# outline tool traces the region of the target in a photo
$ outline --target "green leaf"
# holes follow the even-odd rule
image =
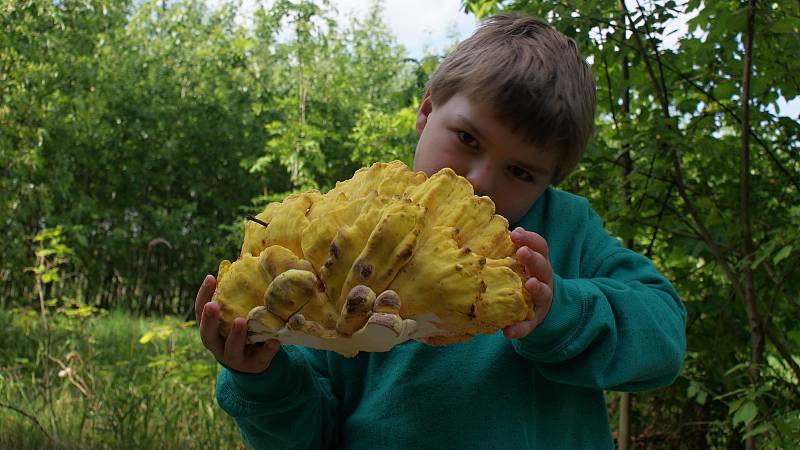
[[[706,402],[708,394],[705,390],[700,390],[697,395],[696,400],[699,404],[704,405]]]
[[[694,10],[701,6],[701,0],[689,0],[686,5],[686,11],[689,12]]]
[[[689,385],[687,389],[687,396],[691,398],[695,396],[699,390],[699,385],[696,381],[692,380]]]
[[[695,380],[691,380],[688,388],[687,389],[687,396],[690,398],[694,398],[696,402],[702,405],[706,403],[708,393],[707,393],[703,384]]]
[[[41,279],[42,283],[48,284],[59,279],[57,271],[52,270],[48,270],[43,273],[42,272]]]
[[[733,417],[733,425],[738,425],[736,424],[742,423],[746,425],[750,423],[757,415],[758,411],[756,404],[752,401],[746,401],[737,409]]]
[[[725,372],[724,375],[728,376],[738,371],[744,370],[748,368],[750,365],[749,363],[740,363],[735,365]]]
[[[749,431],[742,436],[742,440],[745,440],[749,438],[757,435],[762,434],[772,429],[772,427],[769,423],[765,422],[760,424]]]
[[[791,253],[793,249],[793,245],[787,245],[782,248],[776,254],[773,258],[773,264],[777,264],[784,259],[788,257]]]
[[[43,248],[45,249],[40,249],[35,252],[36,257],[41,257],[43,258],[52,255],[56,253],[56,250],[51,248]]]
[[[751,269],[755,269],[771,254],[774,249],[776,245],[776,241],[773,240],[764,246],[758,251],[756,253],[758,256],[752,261],[750,265]]]

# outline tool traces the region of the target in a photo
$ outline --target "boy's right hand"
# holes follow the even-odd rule
[[[196,319],[199,325],[201,338],[204,345],[216,358],[220,363],[236,371],[248,373],[260,373],[268,368],[273,358],[280,348],[279,341],[271,340],[258,344],[246,344],[246,319],[242,317],[235,318],[229,335],[226,340],[219,334],[220,316],[219,305],[211,301],[216,285],[216,279],[211,275],[207,275],[197,293],[195,304]]]

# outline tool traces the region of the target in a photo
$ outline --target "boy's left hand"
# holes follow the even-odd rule
[[[520,227],[516,227],[511,234],[512,242],[519,247],[515,255],[519,262],[523,265],[526,277],[525,287],[531,295],[535,310],[534,320],[520,322],[503,328],[504,336],[508,339],[518,339],[526,336],[545,319],[552,304],[553,282],[553,271],[548,258],[548,246],[544,238],[538,234],[527,231]]]

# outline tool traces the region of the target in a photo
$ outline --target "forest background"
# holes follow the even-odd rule
[[[427,78],[444,55],[431,53],[412,59],[382,21],[380,1],[343,26],[333,18],[335,3],[322,0],[278,0],[256,5],[246,21],[238,20],[235,3],[212,8],[200,0],[0,0],[0,380],[0,448],[242,448],[234,425],[213,401],[215,362],[203,350],[193,328],[192,301],[202,277],[238,251],[244,217],[293,192],[313,188],[325,190],[360,167],[382,159],[410,161],[415,147],[414,116]],[[683,372],[671,387],[648,393],[607,393],[614,435],[620,448],[794,448],[800,440],[800,276],[800,123],[779,108],[800,95],[800,5],[795,1],[637,2],[464,0],[462,10],[479,18],[500,10],[523,10],[548,19],[557,29],[574,38],[592,64],[598,87],[597,129],[581,167],[559,187],[588,197],[614,236],[651,259],[673,280],[688,306],[688,352]],[[667,37],[666,24],[678,16],[690,17],[686,34]]]

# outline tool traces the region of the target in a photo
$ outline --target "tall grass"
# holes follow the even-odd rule
[[[136,318],[122,312],[105,313],[89,307],[73,304],[53,309],[49,315],[50,357],[44,353],[45,328],[38,311],[30,309],[0,310],[0,448],[19,449],[61,448],[98,449],[145,449],[242,448],[241,440],[233,421],[214,402],[214,386],[217,367],[213,357],[204,351],[194,328],[171,318],[157,319]],[[49,376],[49,389],[44,381]]]

